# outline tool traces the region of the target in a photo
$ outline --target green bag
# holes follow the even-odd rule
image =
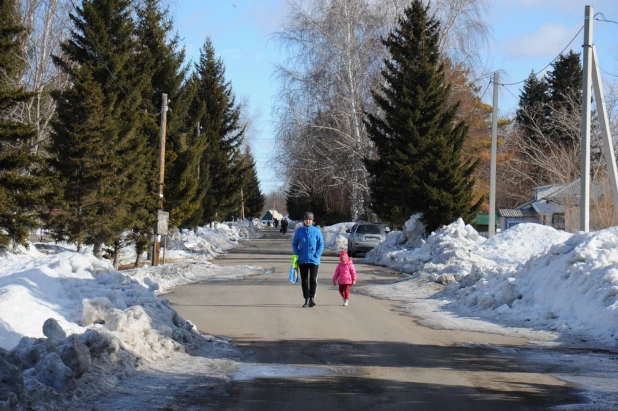
[[[291,260],[291,264],[289,274],[289,281],[293,283],[295,283],[298,281],[299,275],[298,259],[298,255],[293,255]]]

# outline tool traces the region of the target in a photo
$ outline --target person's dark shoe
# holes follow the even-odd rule
[[[301,307],[305,308],[309,306],[309,300],[307,299],[305,299],[305,302],[303,306]]]
[[[314,298],[310,298],[309,301],[308,305],[310,306],[308,307],[312,307],[316,306],[316,304],[313,299]]]

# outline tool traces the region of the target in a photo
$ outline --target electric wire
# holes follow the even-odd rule
[[[515,99],[519,99],[518,98],[505,84],[500,84],[500,85],[505,88],[504,89],[508,91]]]
[[[583,25],[571,40],[554,59],[553,59],[544,67],[540,70],[538,72],[534,73],[534,76],[536,76],[542,72],[561,56],[562,54],[573,42],[584,28],[584,26]],[[512,83],[504,83],[501,85],[516,85],[522,83],[526,81],[526,79],[520,81]]]
[[[618,24],[618,21],[615,21],[606,19],[603,13],[599,12],[594,15],[594,20],[603,22],[607,22],[611,23]],[[603,18],[596,18],[596,16],[600,16]]]
[[[482,100],[484,97],[489,87],[492,83],[492,80],[490,80],[484,91],[478,100],[474,108],[470,111],[466,117],[465,122],[467,123],[471,116],[476,110],[482,102]]]

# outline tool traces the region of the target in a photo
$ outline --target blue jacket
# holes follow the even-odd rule
[[[311,263],[316,265],[320,265],[320,258],[324,248],[324,241],[320,230],[313,225],[308,227],[304,225],[296,229],[292,243],[293,253],[299,256],[299,264]]]

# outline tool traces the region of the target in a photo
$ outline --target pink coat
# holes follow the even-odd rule
[[[338,280],[339,285],[352,284],[357,279],[356,272],[354,265],[350,259],[346,264],[338,263],[337,267],[333,276],[333,282],[336,282]]]

